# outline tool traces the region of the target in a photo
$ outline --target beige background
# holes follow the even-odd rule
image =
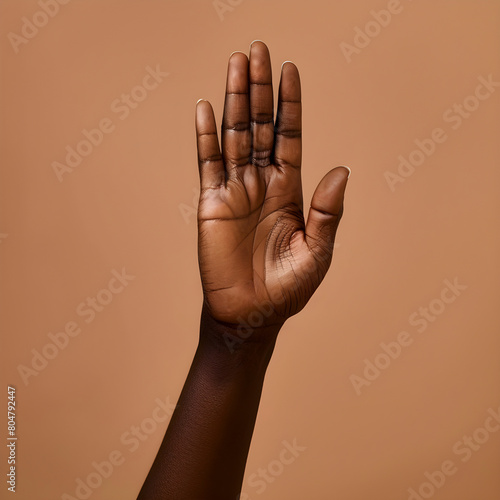
[[[294,60],[301,72],[304,107],[304,188],[306,201],[325,171],[343,163],[353,168],[332,270],[305,310],[285,326],[269,369],[249,458],[242,499],[403,500],[446,460],[452,460],[457,469],[437,491],[422,490],[437,500],[499,500],[500,432],[477,431],[500,405],[499,270],[498,210],[500,86],[458,125],[446,111],[474,94],[480,76],[500,82],[500,3],[496,0],[400,0],[401,11],[348,61],[339,44],[353,44],[356,26],[363,30],[375,12],[388,8],[387,0],[317,1],[221,0],[228,7],[219,15],[213,1],[71,0],[15,52],[9,37],[42,9],[36,1],[2,0],[0,7],[1,39],[1,157],[2,388],[14,384],[18,392],[18,500],[76,498],[77,478],[84,480],[116,449],[124,461],[91,494],[90,499],[135,499],[168,424],[154,421],[157,398],[177,400],[196,346],[201,300],[193,200],[198,190],[193,109],[198,98],[209,98],[221,120],[227,58],[233,50],[247,51],[253,38],[269,43],[276,83],[283,60]],[[95,128],[106,117],[116,127],[60,183],[51,164],[65,161],[66,146],[74,147],[83,139],[82,130]],[[406,157],[438,127],[448,138],[392,192],[383,173],[397,171],[399,154]],[[377,378],[356,393],[351,376],[362,377],[366,359],[371,361],[404,330],[414,340]],[[98,294],[121,268],[135,277],[89,324],[77,310],[81,302]],[[110,106],[143,80],[148,66],[170,73],[124,120]],[[419,333],[409,316],[439,298],[446,278],[468,287]],[[54,355],[48,334],[60,332],[73,320],[82,332]],[[54,358],[23,381],[19,366],[31,367],[33,352],[45,349]],[[484,443],[463,463],[455,444],[473,433]],[[305,448],[291,465],[277,464],[284,439]],[[150,432],[134,451],[123,435],[143,424]],[[270,465],[275,474],[262,492],[250,478]],[[5,447],[1,458],[3,478],[7,470]],[[1,411],[2,436],[6,434],[5,411]]]

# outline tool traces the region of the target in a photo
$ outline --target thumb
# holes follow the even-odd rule
[[[337,167],[326,174],[320,182],[317,187],[312,198],[309,213],[305,230],[306,236],[306,242],[310,250],[317,259],[322,259],[327,260],[329,265],[332,255],[335,236],[343,211],[343,206],[344,194],[350,172],[349,167]]]

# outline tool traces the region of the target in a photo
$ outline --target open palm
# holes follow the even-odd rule
[[[201,189],[198,217],[200,270],[203,285],[205,309],[216,320],[235,326],[258,310],[267,310],[264,325],[280,324],[303,308],[326,274],[331,261],[336,230],[342,214],[343,198],[348,176],[347,168],[334,168],[322,179],[313,196],[306,225],[304,220],[301,179],[301,94],[298,70],[292,62],[285,62],[282,67],[276,123],[274,112],[271,64],[268,48],[264,43],[257,41],[251,45],[249,58],[241,52],[233,53],[229,59],[221,142],[220,148],[213,111],[209,102],[202,100],[197,103],[196,126]]]

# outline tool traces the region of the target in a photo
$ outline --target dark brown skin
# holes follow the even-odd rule
[[[273,94],[269,50],[263,42],[257,41],[251,45],[249,58],[241,52],[233,53],[229,59],[222,131],[222,149],[219,145],[214,114],[209,102],[202,100],[196,106],[196,125],[201,191],[198,211],[199,259],[204,296],[199,343],[190,371],[160,449],[137,500],[236,500],[240,491],[266,370],[279,332],[285,321],[304,307],[323,279],[331,263],[335,234],[342,214],[344,193],[349,172],[347,168],[339,167],[328,172],[315,190],[306,224],[303,215],[301,176],[301,94],[298,70],[292,62],[286,62],[282,67],[276,124],[274,120]]]

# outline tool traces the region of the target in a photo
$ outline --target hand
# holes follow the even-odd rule
[[[266,311],[262,326],[281,325],[304,307],[323,279],[331,263],[335,235],[343,210],[343,198],[349,172],[346,168],[334,168],[321,180],[313,196],[306,225],[304,220],[301,179],[301,94],[299,74],[295,65],[289,61],[282,65],[276,124],[274,124],[272,76],[269,51],[264,43],[257,41],[251,45],[249,58],[241,52],[233,53],[229,59],[220,149],[213,110],[209,102],[204,100],[198,102],[196,112],[196,127],[201,191],[198,212],[199,260],[204,296],[204,309],[215,321],[236,326],[259,310]]]

